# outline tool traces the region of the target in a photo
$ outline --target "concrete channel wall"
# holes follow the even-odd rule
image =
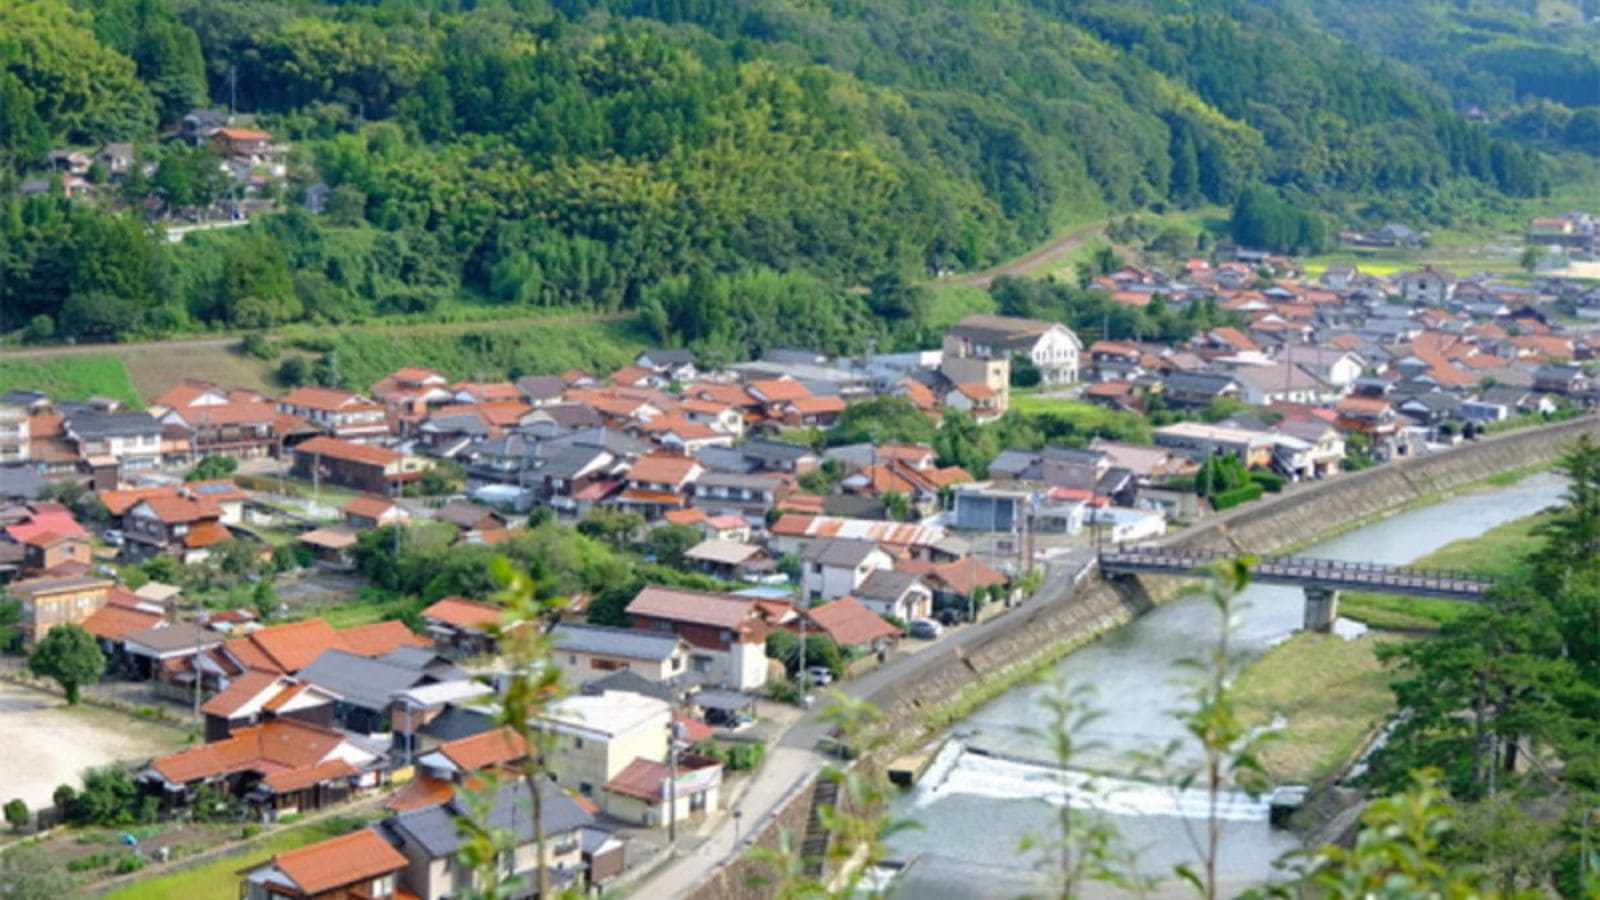
[[[1500,474],[1550,464],[1580,435],[1600,436],[1600,418],[1585,416],[1571,421],[1505,433],[1449,450],[1295,487],[1212,518],[1167,538],[1168,546],[1262,555],[1282,551]],[[1180,582],[1169,578],[1129,578],[1112,584],[1091,576],[1075,587],[1070,581],[1049,582],[1022,608],[1004,614],[1004,622],[980,644],[967,646],[963,652],[928,650],[929,658],[906,679],[867,698],[884,710],[891,727],[906,734],[938,725],[943,710],[992,679],[1006,679],[1021,670],[1031,670],[1126,623],[1174,594]],[[761,868],[740,859],[692,893],[696,900],[743,900],[753,896],[746,880]],[[805,822],[811,791],[804,791],[776,816],[760,843],[773,846],[782,823]]]

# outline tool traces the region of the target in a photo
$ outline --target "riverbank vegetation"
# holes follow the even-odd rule
[[[1478,536],[1452,542],[1412,563],[1415,568],[1453,570],[1493,579],[1513,578],[1526,570],[1529,556],[1542,542],[1542,530],[1549,520],[1548,514],[1537,514],[1495,527]],[[1433,631],[1461,617],[1470,608],[1457,602],[1350,591],[1341,593],[1339,611],[1341,616],[1362,622],[1374,628],[1402,631]]]

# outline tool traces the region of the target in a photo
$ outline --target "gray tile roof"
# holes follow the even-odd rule
[[[394,692],[439,680],[415,667],[392,661],[363,657],[339,649],[330,649],[321,654],[297,675],[304,681],[337,693],[349,705],[370,710],[383,710],[391,703]]]
[[[919,583],[919,577],[911,573],[892,570],[875,570],[851,593],[855,598],[888,601],[896,601],[915,585]]]
[[[90,410],[72,412],[67,419],[67,426],[72,433],[83,440],[96,440],[111,437],[157,434],[161,431],[160,423],[146,412],[126,412],[106,413]]]
[[[810,541],[803,550],[802,556],[807,562],[820,564],[831,567],[852,568],[860,565],[877,547],[875,542],[837,538]]]
[[[459,820],[471,813],[462,803],[453,801],[404,812],[385,820],[385,828],[417,845],[434,860],[458,853],[463,840]],[[526,788],[520,781],[502,786],[498,791],[486,824],[491,828],[516,834],[520,845],[535,840],[530,804]],[[552,783],[541,778],[539,782],[542,810],[543,829],[546,839],[592,825],[594,819]]]
[[[579,624],[563,623],[555,627],[551,633],[557,651],[609,654],[629,658],[661,661],[670,658],[676,651],[680,641],[676,636],[651,633],[633,629]]]

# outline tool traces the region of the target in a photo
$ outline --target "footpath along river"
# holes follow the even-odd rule
[[[1101,717],[1079,733],[1078,740],[1099,746],[1074,760],[1075,767],[1099,773],[1093,791],[1082,790],[1071,772],[1065,789],[1052,767],[1021,761],[1053,759],[1049,745],[1023,731],[1048,724],[1038,700],[1049,689],[1035,684],[1020,686],[981,707],[951,730],[951,739],[918,786],[898,800],[894,813],[920,824],[892,838],[890,858],[916,859],[897,886],[896,895],[922,899],[1018,897],[1038,889],[1037,855],[1020,852],[1019,845],[1027,835],[1047,835],[1054,813],[1049,803],[1068,791],[1075,806],[1094,806],[1118,828],[1141,873],[1166,877],[1179,862],[1199,862],[1194,842],[1202,833],[1206,798],[1132,777],[1134,754],[1155,751],[1185,736],[1173,713],[1183,704],[1185,674],[1178,661],[1200,656],[1213,645],[1217,629],[1215,611],[1203,597],[1174,600],[1063,659],[1054,668],[1073,685],[1087,685]],[[1396,564],[1410,562],[1456,540],[1473,537],[1503,523],[1535,513],[1557,503],[1565,485],[1558,476],[1543,473],[1509,487],[1468,494],[1398,515],[1306,548],[1303,555],[1342,560]],[[1228,797],[1221,875],[1230,894],[1272,878],[1273,861],[1299,844],[1292,834],[1268,827],[1266,804],[1238,795]],[[1255,658],[1292,634],[1301,624],[1302,596],[1298,589],[1255,585],[1242,593],[1233,643],[1246,658]]]

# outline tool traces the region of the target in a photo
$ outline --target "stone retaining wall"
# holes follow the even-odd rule
[[[1265,554],[1281,551],[1499,474],[1551,463],[1581,434],[1600,436],[1600,418],[1586,416],[1566,422],[1501,434],[1443,452],[1396,462],[1310,484],[1304,484],[1206,520],[1163,541],[1171,546],[1231,552]],[[886,688],[868,699],[884,710],[891,727],[903,732],[916,732],[971,688],[1036,667],[1127,623],[1177,591],[1178,580],[1167,578],[1131,578],[1112,583],[1092,579],[1074,591],[1071,582],[1048,583],[1022,609],[1006,614],[1006,622],[979,644],[969,644],[963,652],[937,651],[901,683]],[[742,857],[692,893],[696,900],[755,898],[747,879],[763,869]],[[803,828],[811,791],[804,791],[770,821],[759,842],[772,846],[783,827]]]

